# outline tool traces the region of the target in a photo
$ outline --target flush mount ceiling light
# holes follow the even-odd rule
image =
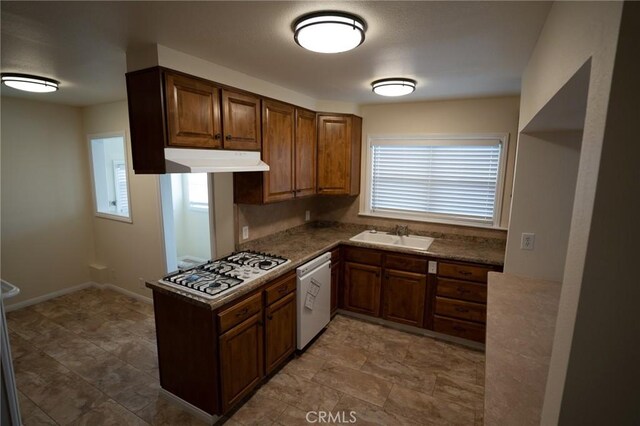
[[[403,96],[411,93],[415,90],[416,84],[415,80],[403,78],[388,78],[374,81],[371,84],[373,92],[379,95],[392,97],[399,96]]]
[[[42,93],[51,92],[58,90],[59,81],[47,78],[25,74],[7,73],[3,73],[1,76],[1,82],[8,86],[19,90]]]
[[[321,53],[338,53],[347,51],[353,49],[362,44],[365,38],[366,23],[358,16],[342,12],[325,11],[304,15],[297,19],[294,24],[294,38],[297,44],[308,50]]]

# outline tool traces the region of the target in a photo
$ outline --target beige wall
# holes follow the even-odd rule
[[[591,68],[585,121],[574,200],[558,317],[541,424],[558,424],[564,395],[569,388],[565,389],[565,381],[571,352],[581,348],[571,347],[584,271],[597,183],[614,59],[622,6],[620,2],[554,2],[533,53],[523,75],[521,101],[520,129],[524,129],[572,76],[591,58]],[[577,381],[570,385],[575,391],[581,384]]]
[[[87,144],[82,132],[81,111],[77,108],[13,98],[2,97],[1,203],[1,277],[21,288],[21,294],[10,301],[10,305],[90,281],[88,265],[93,261],[94,254],[91,222],[92,208]]]
[[[95,239],[95,262],[108,268],[108,282],[133,292],[150,297],[151,292],[140,284],[139,279],[154,280],[165,274],[165,266],[158,184],[158,177],[154,175],[134,175],[132,168],[127,105],[124,101],[82,108],[84,134],[91,134],[121,131],[125,131],[127,136],[128,177],[130,186],[132,224],[93,216],[91,217]]]
[[[507,162],[501,225],[505,227],[508,222],[511,190],[516,147],[519,101],[519,97],[498,97],[473,99],[367,105],[361,107],[363,122],[362,164],[360,169],[365,170],[366,146],[369,135],[415,135],[435,133],[459,134],[464,133],[509,133],[509,148],[507,154]],[[403,221],[366,217],[358,215],[363,203],[361,197],[353,198],[332,198],[321,204],[320,219],[369,224],[377,226],[391,226]],[[411,229],[425,231],[455,233],[490,236],[504,236],[504,232],[477,228],[416,222],[410,222]],[[362,182],[361,194],[364,193],[364,178]]]

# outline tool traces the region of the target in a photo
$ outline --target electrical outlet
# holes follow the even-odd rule
[[[533,233],[522,233],[521,242],[521,249],[524,250],[534,250],[535,238],[535,234]]]
[[[242,229],[242,238],[245,240],[249,238],[249,227],[247,226],[243,226]]]
[[[311,216],[310,215],[310,210],[306,210],[305,213],[305,221],[310,221]]]
[[[437,262],[435,261],[429,261],[428,264],[428,273],[431,274],[437,274]]]

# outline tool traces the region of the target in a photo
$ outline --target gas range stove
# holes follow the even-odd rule
[[[208,299],[212,299],[224,292],[239,285],[248,283],[290,262],[288,259],[268,254],[249,251],[243,251],[234,253],[221,259],[208,262],[187,270],[181,270],[163,277],[159,282]]]

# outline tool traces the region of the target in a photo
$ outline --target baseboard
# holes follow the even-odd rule
[[[43,295],[20,302],[14,304],[6,305],[4,311],[9,312],[39,303],[67,294],[80,290],[94,286],[97,284],[93,282],[86,282],[81,284],[56,291]]]
[[[125,295],[145,303],[152,304],[153,302],[152,298],[147,297],[123,288],[110,283],[100,284],[92,281],[66,288],[43,295],[10,305],[5,305],[5,311],[9,312],[46,301],[57,297],[91,287],[94,287],[103,289],[107,288]]]
[[[180,398],[168,391],[160,387],[160,395],[169,401],[178,405],[186,411],[192,414],[203,421],[210,425],[212,425],[217,422],[220,418],[220,416],[212,415],[195,406]]]
[[[145,303],[152,304],[154,299],[139,294],[118,286],[110,283],[99,284],[95,283],[95,286],[99,288],[107,288],[123,294],[127,296],[135,299]]]
[[[481,343],[461,338],[440,333],[430,330],[402,324],[397,323],[379,318],[353,312],[341,309],[337,309],[337,313],[347,316],[353,317],[364,321],[384,326],[406,332],[423,336],[432,337],[441,340],[447,341],[481,351],[485,351],[485,345]]]

